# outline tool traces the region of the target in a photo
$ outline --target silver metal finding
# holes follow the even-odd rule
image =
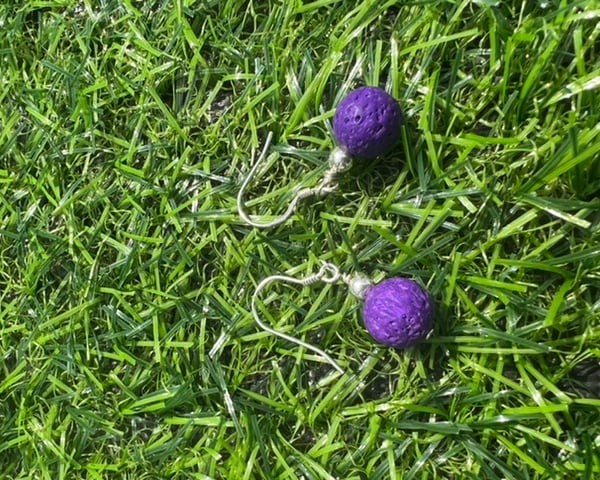
[[[337,362],[321,349],[305,342],[297,338],[278,331],[263,322],[259,316],[256,305],[256,301],[260,292],[270,284],[277,281],[306,286],[320,281],[325,283],[332,284],[340,281],[343,277],[339,270],[335,265],[325,262],[317,273],[303,279],[299,279],[284,275],[274,275],[266,278],[259,283],[254,293],[251,306],[253,315],[256,322],[261,328],[271,334],[303,347],[317,354],[343,375],[344,371]]]
[[[341,273],[338,267],[330,263],[324,262],[317,273],[301,279],[296,278],[285,275],[276,275],[270,276],[262,280],[258,285],[252,297],[251,307],[254,318],[259,327],[271,334],[277,336],[297,345],[301,346],[317,354],[332,366],[340,373],[344,374],[344,371],[335,360],[329,356],[326,352],[319,348],[290,335],[278,331],[263,322],[260,318],[256,305],[256,301],[261,291],[273,282],[280,281],[303,286],[307,286],[319,282],[323,282],[329,284],[340,282],[347,284],[351,293],[361,299],[363,299],[372,284],[368,278],[360,274],[351,276]]]
[[[311,188],[304,188],[298,191],[283,214],[279,217],[271,221],[263,222],[253,220],[244,210],[244,203],[243,196],[248,185],[255,175],[261,164],[267,156],[267,153],[274,134],[270,131],[259,156],[246,177],[243,181],[237,196],[237,208],[240,216],[245,222],[254,227],[261,228],[269,228],[282,224],[290,218],[300,200],[313,196],[321,197],[334,191],[338,187],[337,178],[340,173],[346,170],[350,167],[352,159],[348,153],[338,147],[333,150],[329,158],[330,167],[319,184]]]

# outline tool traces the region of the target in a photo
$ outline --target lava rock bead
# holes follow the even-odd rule
[[[382,89],[374,87],[361,87],[351,92],[341,101],[336,110],[333,120],[333,129],[335,138],[339,146],[351,155],[367,159],[372,159],[389,152],[398,142],[403,119],[400,107],[395,99]]]
[[[366,294],[363,309],[363,320],[366,328],[372,337],[378,342],[384,345],[396,348],[402,348],[414,345],[425,339],[433,327],[434,306],[433,301],[429,293],[417,283],[409,279],[403,278],[391,278],[369,288]]]

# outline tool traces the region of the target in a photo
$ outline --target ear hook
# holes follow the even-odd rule
[[[323,196],[334,191],[337,187],[337,176],[342,172],[348,169],[351,164],[351,156],[341,148],[337,147],[331,153],[329,159],[330,167],[319,184],[315,187],[309,188],[304,188],[298,191],[283,214],[279,217],[269,222],[259,222],[252,219],[244,210],[244,203],[243,196],[248,185],[255,175],[261,164],[267,156],[267,152],[273,137],[273,133],[269,132],[262,150],[258,158],[248,174],[243,181],[237,196],[237,207],[239,215],[245,222],[254,227],[261,228],[269,228],[282,224],[290,218],[294,211],[299,201],[305,198],[313,196]]]
[[[321,349],[294,337],[278,331],[261,321],[257,310],[256,303],[259,293],[271,283],[278,281],[305,286],[321,281],[325,283],[332,284],[341,280],[346,281],[345,276],[341,274],[339,270],[335,265],[326,262],[317,273],[305,278],[301,279],[283,275],[273,275],[262,280],[258,285],[253,295],[251,303],[252,313],[257,324],[265,331],[311,351],[315,353],[321,357],[343,375],[344,371],[337,362]]]

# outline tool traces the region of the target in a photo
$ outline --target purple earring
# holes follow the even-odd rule
[[[401,110],[396,100],[382,89],[375,87],[361,87],[348,94],[339,104],[334,115],[333,122],[334,136],[338,145],[331,153],[329,159],[330,166],[320,183],[315,187],[302,189],[298,191],[283,214],[270,221],[257,221],[244,212],[244,193],[259,167],[266,157],[273,135],[269,133],[259,157],[242,183],[237,196],[237,208],[240,216],[249,225],[259,228],[268,228],[282,224],[290,218],[300,200],[313,196],[320,197],[332,192],[337,188],[337,181],[340,174],[350,168],[353,157],[370,160],[387,153],[397,144],[403,119]]]
[[[266,278],[259,283],[252,298],[252,310],[255,321],[263,330],[314,352],[331,365],[340,373],[344,373],[343,368],[324,351],[295,337],[278,331],[263,322],[258,313],[256,301],[260,292],[270,284],[277,281],[306,286],[319,282],[331,284],[342,282],[346,284],[353,295],[364,301],[362,312],[363,322],[370,335],[379,343],[386,346],[400,349],[416,345],[427,337],[433,328],[434,310],[434,303],[428,291],[415,281],[406,278],[396,277],[385,280],[375,285],[369,279],[362,275],[349,276],[341,273],[337,267],[330,263],[324,263],[316,274],[300,279],[284,275],[275,275]]]

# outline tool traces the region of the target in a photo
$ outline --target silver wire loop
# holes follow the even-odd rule
[[[290,218],[296,208],[299,201],[312,196],[322,197],[334,191],[338,185],[337,178],[340,173],[348,169],[351,164],[351,157],[343,150],[339,148],[334,149],[329,157],[330,166],[320,183],[316,186],[311,188],[304,188],[298,191],[291,201],[286,210],[281,216],[274,219],[275,220],[265,222],[254,220],[244,211],[244,203],[243,196],[250,182],[255,176],[260,166],[267,156],[267,152],[272,141],[273,133],[269,132],[264,145],[259,156],[246,177],[243,181],[237,196],[237,207],[240,217],[248,224],[257,228],[270,228],[282,224]]]
[[[257,308],[256,301],[261,291],[273,282],[280,281],[303,286],[307,286],[320,281],[330,284],[335,283],[343,279],[339,270],[335,265],[328,263],[324,263],[316,274],[300,279],[284,275],[276,275],[270,276],[262,280],[258,285],[252,297],[251,306],[252,311],[255,321],[262,329],[271,334],[286,340],[292,343],[305,348],[315,353],[327,362],[337,371],[343,375],[344,371],[334,359],[321,349],[290,335],[278,331],[266,324],[260,319]]]
[[[342,279],[342,275],[337,267],[331,263],[323,262],[323,264],[317,275],[320,280],[325,283],[330,284],[336,283]]]

